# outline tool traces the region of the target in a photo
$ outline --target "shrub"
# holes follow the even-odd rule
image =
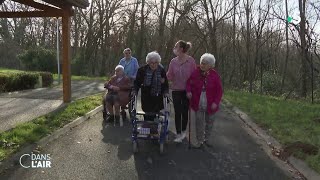
[[[262,79],[263,91],[265,94],[270,95],[280,95],[281,89],[281,76],[272,72],[264,72]],[[260,93],[261,83],[260,79],[253,82],[253,92],[256,93]],[[250,89],[249,88],[249,82],[247,81],[243,84],[246,90]],[[285,84],[284,88],[286,86]]]
[[[0,88],[1,92],[15,91],[19,90],[30,89],[34,88],[38,81],[39,75],[38,73],[30,73],[24,72],[20,72],[18,73],[12,73],[6,74],[0,73]]]
[[[41,74],[42,80],[42,86],[45,87],[50,87],[48,86],[52,85],[53,81],[53,74],[49,72],[39,72],[40,76]]]
[[[41,48],[36,48],[27,50],[23,52],[24,53],[18,55],[18,57],[23,65],[24,65],[26,70],[35,71],[42,71],[55,72],[57,68],[56,59],[56,54],[54,51],[45,49],[40,47]]]

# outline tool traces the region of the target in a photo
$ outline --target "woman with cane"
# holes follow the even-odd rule
[[[176,57],[172,59],[169,65],[167,76],[168,80],[172,82],[170,86],[172,93],[172,97],[174,106],[175,118],[175,123],[177,135],[174,141],[177,142],[181,142],[186,136],[186,128],[188,121],[188,112],[189,102],[186,96],[186,83],[191,74],[196,68],[196,64],[194,58],[193,58],[187,54],[188,51],[191,47],[191,43],[180,40],[175,45],[173,51]]]
[[[214,114],[218,111],[220,102],[223,94],[221,82],[219,74],[213,69],[215,64],[215,58],[212,54],[206,53],[201,56],[200,61],[200,66],[194,71],[189,79],[188,79],[186,88],[187,96],[190,101],[190,119],[189,128],[191,131],[191,136],[189,133],[189,142],[196,148],[202,148],[205,146],[212,147],[208,142],[211,132],[214,119]]]

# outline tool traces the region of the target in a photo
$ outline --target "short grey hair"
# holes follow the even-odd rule
[[[123,54],[124,53],[127,51],[131,52],[131,49],[129,48],[127,48],[123,50]]]
[[[123,71],[124,71],[124,67],[121,65],[117,65],[115,68],[115,70],[120,69]]]
[[[159,63],[161,62],[161,56],[155,51],[148,53],[146,57],[146,63],[151,62],[149,61],[154,60]]]
[[[216,60],[214,56],[215,55],[213,55],[209,53],[206,53],[202,55],[200,59],[200,64],[203,62],[210,65],[211,67],[215,67],[215,64]]]

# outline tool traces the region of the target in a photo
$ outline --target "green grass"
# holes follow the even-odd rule
[[[71,80],[77,81],[86,80],[97,80],[106,81],[107,77],[96,77],[80,76],[72,75],[71,78]],[[13,73],[24,72],[24,71],[12,69],[1,68],[0,66],[0,73]],[[58,74],[53,74],[53,77],[56,82],[58,79]],[[61,82],[63,77],[62,75],[62,73],[60,77],[61,78]]]
[[[3,73],[14,73],[23,72],[23,71],[11,69],[7,69],[3,68],[0,67],[0,72]]]
[[[51,113],[37,118],[29,122],[24,123],[20,124],[11,130],[0,133],[0,161],[5,159],[13,153],[18,151],[22,147],[30,143],[36,142],[42,138],[46,136],[55,130],[62,127],[76,118],[84,115],[88,112],[101,104],[102,94],[98,94],[81,99],[75,101],[67,105],[67,107],[60,111],[55,113]]]
[[[97,80],[106,81],[107,77],[96,77],[80,76],[72,75],[71,78],[71,80],[75,81],[90,80]],[[58,74],[53,74],[53,77],[55,81],[58,81]],[[63,77],[62,75],[60,76],[61,80],[61,82]]]
[[[290,100],[285,101],[280,98],[247,93],[248,92],[226,91],[223,97],[245,112],[261,127],[267,130],[267,132],[278,140],[283,144],[287,144],[298,141],[314,145],[320,148],[320,122],[313,121],[320,118],[320,104],[312,104],[307,102]],[[308,164],[311,167],[320,173],[320,152],[314,156],[306,155],[301,152],[296,152],[296,156],[304,159]]]

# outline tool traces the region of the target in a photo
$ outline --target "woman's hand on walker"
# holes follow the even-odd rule
[[[187,98],[190,99],[192,98],[192,93],[190,92],[187,93]]]
[[[218,107],[217,106],[214,102],[211,107],[213,111],[214,110]]]

